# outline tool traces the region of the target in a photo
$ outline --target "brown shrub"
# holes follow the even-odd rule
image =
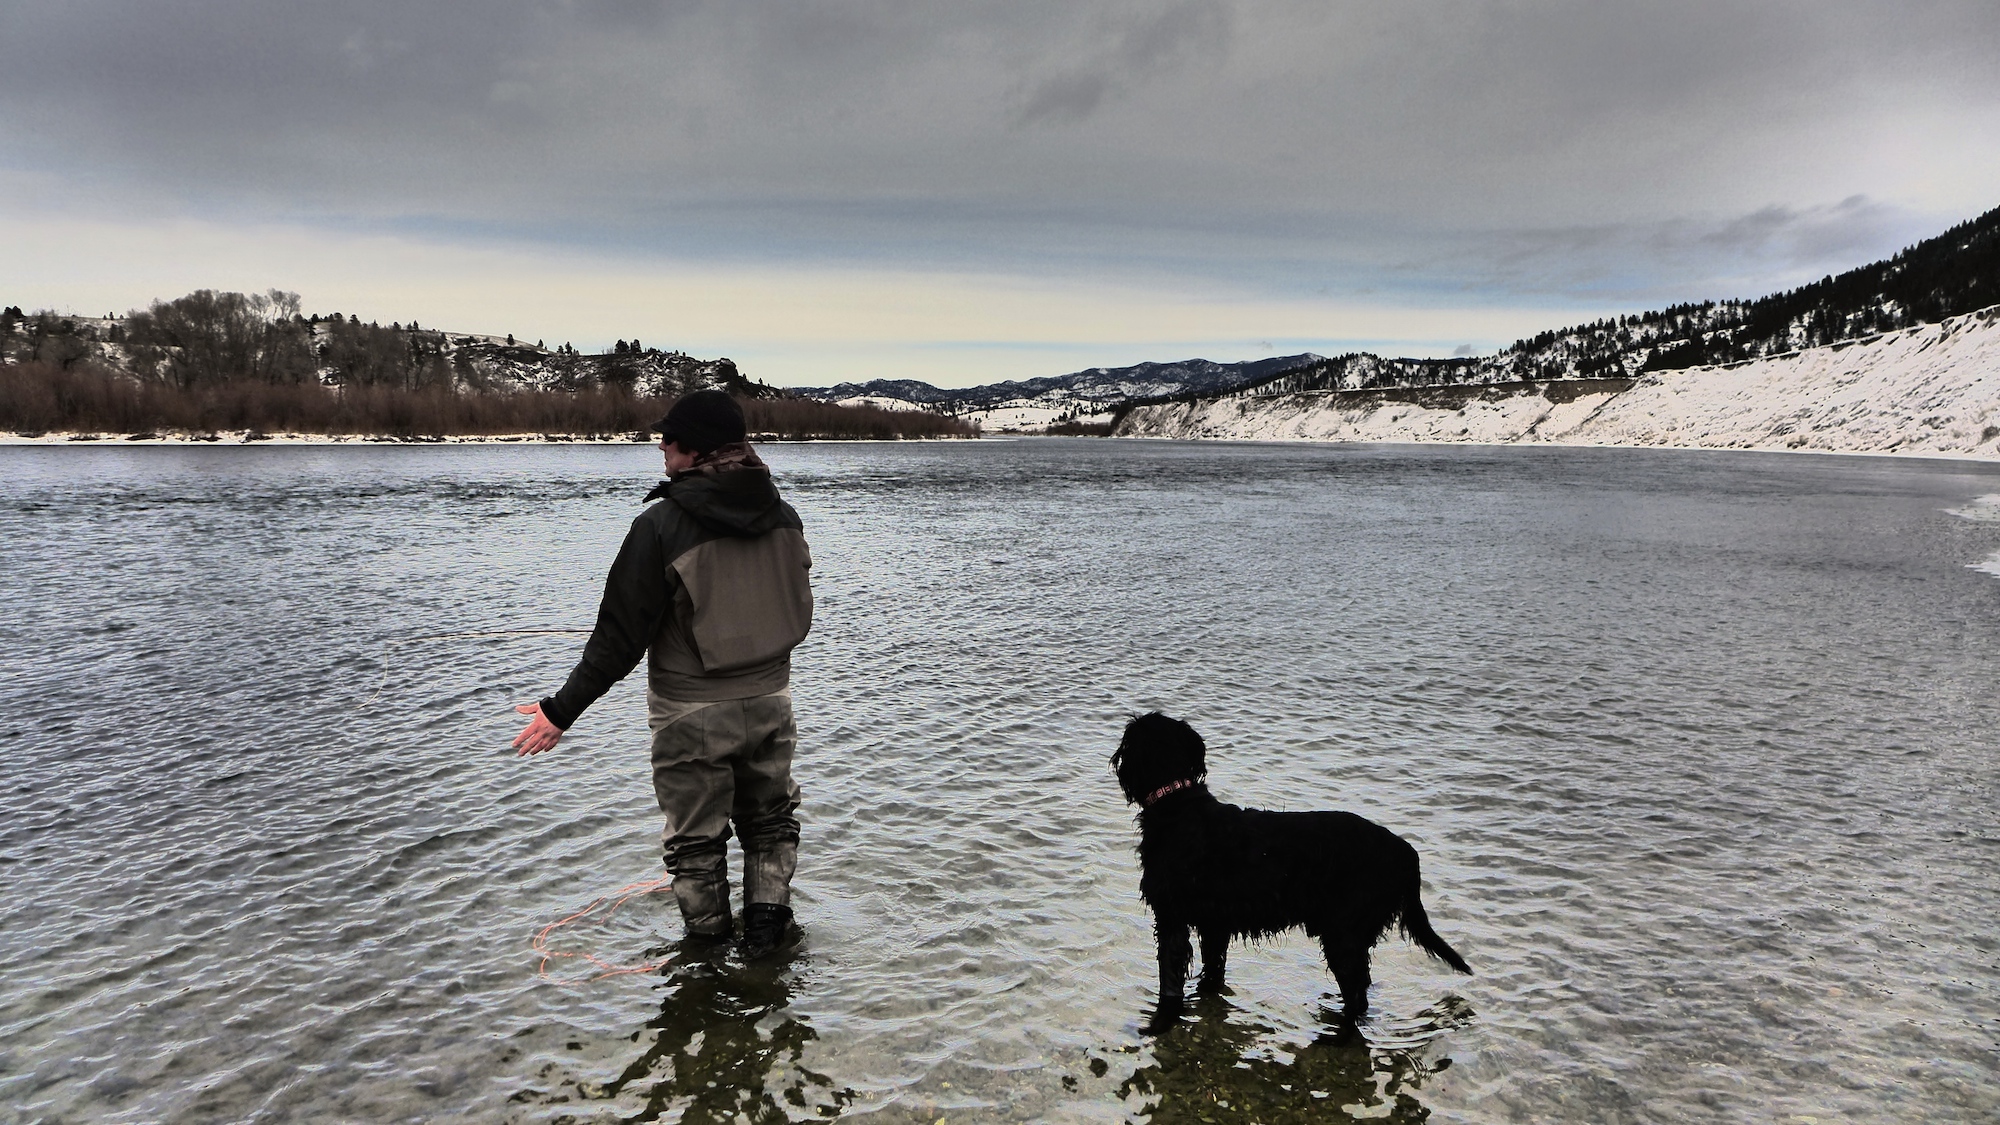
[[[673,400],[640,397],[617,385],[574,391],[463,392],[437,387],[411,389],[384,385],[339,387],[239,381],[182,387],[84,367],[63,368],[47,363],[0,364],[0,432],[148,433],[237,431],[407,437],[436,436],[483,436],[525,433],[594,436],[639,433],[663,415]],[[751,433],[781,438],[881,439],[977,436],[977,428],[960,420],[924,412],[836,406],[807,399],[743,399]]]

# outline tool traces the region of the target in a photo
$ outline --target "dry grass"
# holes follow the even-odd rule
[[[108,434],[250,432],[407,437],[480,436],[529,433],[602,436],[643,431],[666,411],[672,400],[639,397],[614,386],[577,391],[455,392],[437,388],[411,390],[384,386],[329,388],[313,385],[236,382],[185,388],[94,370],[27,363],[0,365],[0,432]],[[977,436],[976,427],[941,415],[833,405],[797,399],[742,399],[750,431],[779,438],[880,439]]]

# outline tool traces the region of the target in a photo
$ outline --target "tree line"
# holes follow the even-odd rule
[[[204,289],[103,323],[45,312],[30,316],[14,305],[0,312],[0,356],[70,368],[87,361],[181,389],[237,382],[289,385],[315,383],[358,386],[447,387],[464,381],[465,369],[454,371],[445,358],[448,350],[444,334],[393,323],[389,328],[336,314],[304,316],[298,294],[277,290],[252,295]]]
[[[267,437],[273,434],[372,435],[410,439],[451,436],[543,435],[652,440],[646,429],[672,406],[673,397],[638,395],[616,385],[572,391],[530,389],[505,393],[456,393],[441,387],[407,388],[383,385],[336,388],[305,383],[227,382],[192,388],[135,380],[90,367],[65,369],[46,362],[0,364],[0,431],[35,436],[46,434],[156,436],[164,434],[214,435],[232,431]],[[877,440],[979,436],[976,426],[941,414],[822,403],[805,398],[740,398],[752,436],[767,440]]]
[[[305,315],[297,294],[274,289],[258,295],[202,290],[119,317],[90,318],[0,309],[0,430],[21,433],[262,433],[377,434],[401,437],[538,433],[576,435],[640,434],[682,392],[718,385],[743,401],[753,430],[779,438],[872,438],[977,436],[976,426],[930,413],[843,407],[800,399],[744,378],[729,360],[703,360],[622,340],[603,356],[585,356],[566,342],[557,348],[424,329],[416,323],[383,325],[340,313]]]

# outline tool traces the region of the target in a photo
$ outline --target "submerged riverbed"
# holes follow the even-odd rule
[[[592,708],[555,753],[516,760],[511,705],[559,685],[593,616],[603,570],[658,468],[647,447],[0,449],[4,820],[0,842],[0,1122],[354,1120],[1047,1120],[1839,1121],[1987,1120],[2000,1114],[2000,832],[2000,467],[1934,462],[1635,450],[1178,444],[1053,439],[965,444],[772,446],[765,450],[814,545],[818,625],[795,659],[805,830],[796,896],[806,942],[776,970],[680,956],[671,898],[643,890],[659,866],[637,678]],[[1207,735],[1213,789],[1239,804],[1360,811],[1420,848],[1431,920],[1478,972],[1456,977],[1393,937],[1377,950],[1372,1019],[1360,1044],[1334,1034],[1332,980],[1301,936],[1234,954],[1231,991],[1158,1040],[1138,1034],[1154,989],[1150,924],[1138,895],[1133,826],[1104,762],[1128,713],[1158,707]]]

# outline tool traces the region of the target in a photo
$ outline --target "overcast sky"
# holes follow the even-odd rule
[[[122,311],[199,288],[297,290],[308,309],[606,348],[616,338],[736,359],[748,374],[785,386],[904,376],[949,386],[1196,355],[1230,361],[1308,350],[1433,355],[1489,350],[1546,327],[1683,300],[1757,295],[1878,258],[2000,204],[2000,3],[1832,0],[1624,3],[1613,0],[1339,0],[929,3],[916,0],[320,0],[305,6],[256,0],[0,1],[0,302],[88,313]]]

